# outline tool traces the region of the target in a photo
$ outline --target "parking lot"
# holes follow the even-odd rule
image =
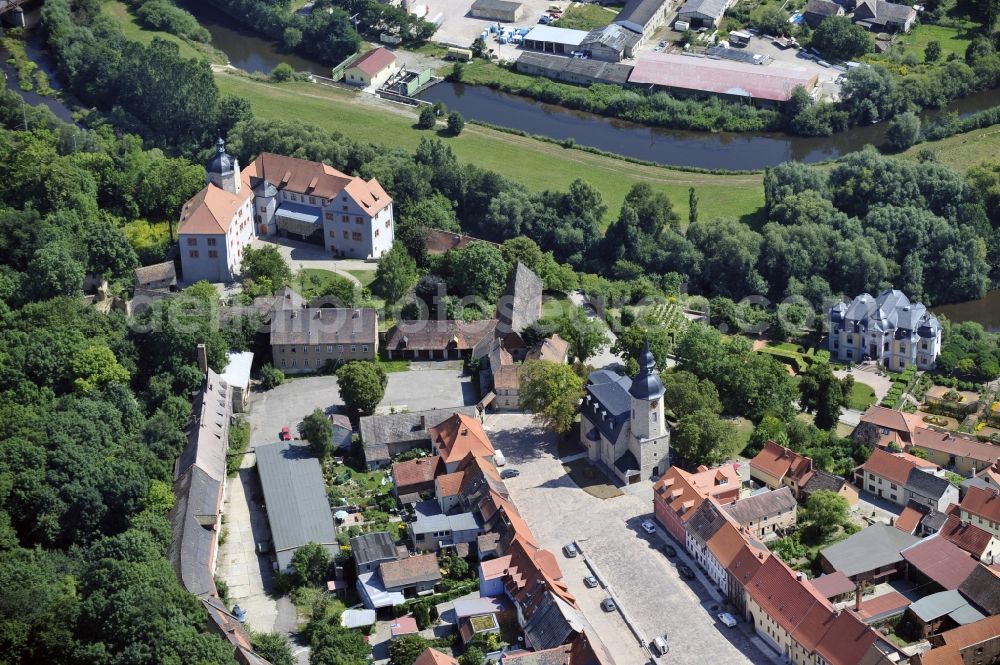
[[[433,38],[435,42],[466,48],[496,21],[472,17],[469,12],[474,0],[418,0],[417,6],[426,4],[428,8],[426,19],[439,24]],[[543,13],[552,5],[564,6],[568,4],[565,0],[519,0],[522,4],[524,15],[520,20],[514,23],[504,23],[505,26],[534,27]],[[494,39],[487,39],[487,46],[496,50],[499,46]],[[501,57],[507,57],[506,51],[514,51],[514,46],[507,46]]]
[[[651,498],[648,482],[637,492],[629,491],[614,499],[601,500],[584,493],[565,474],[557,457],[554,437],[534,426],[529,416],[501,414],[487,416],[486,425],[495,447],[503,450],[510,468],[518,468],[520,476],[507,481],[514,501],[542,546],[556,553],[566,581],[588,621],[620,665],[634,665],[650,661],[619,612],[602,612],[600,602],[610,594],[606,588],[587,589],[582,579],[592,571],[582,557],[566,558],[560,548],[569,541],[577,541],[605,585],[610,587],[623,611],[628,614],[647,643],[658,635],[666,634],[670,652],[661,662],[703,664],[710,662],[731,664],[767,662],[740,627],[729,629],[719,623],[711,609],[717,603],[700,583],[683,581],[674,565],[686,555],[670,560],[657,547],[667,540],[661,529],[653,536],[643,533],[640,523],[651,515]]]
[[[250,446],[274,442],[283,426],[288,425],[294,434],[303,418],[317,408],[332,414],[340,411],[343,406],[335,376],[314,376],[291,379],[269,391],[254,392],[251,397],[248,418],[251,427]],[[378,411],[387,413],[390,409],[412,411],[472,404],[476,399],[470,377],[462,376],[460,367],[454,363],[440,363],[440,369],[432,369],[436,364],[427,364],[419,369],[389,374],[387,387]]]

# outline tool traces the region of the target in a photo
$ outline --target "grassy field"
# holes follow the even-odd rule
[[[619,11],[606,9],[598,5],[586,4],[577,4],[569,7],[558,20],[554,22],[553,26],[561,28],[583,30],[590,30],[608,25],[617,15]]]
[[[932,41],[938,41],[942,48],[941,60],[945,60],[950,53],[955,53],[962,58],[974,32],[978,27],[976,23],[967,20],[962,27],[949,27],[926,24],[918,25],[909,34],[900,36],[896,41],[896,43],[913,52],[922,60],[925,48]]]
[[[616,218],[625,195],[634,183],[644,182],[668,195],[683,220],[687,218],[688,187],[696,187],[701,218],[725,217],[737,218],[756,214],[763,203],[762,175],[758,174],[718,175],[679,171],[663,167],[642,165],[559,146],[474,125],[467,125],[461,136],[445,138],[460,161],[494,171],[522,183],[531,190],[556,189],[565,190],[575,178],[583,178],[600,191],[609,210],[606,221]],[[415,115],[405,108],[399,112],[341,89],[299,82],[276,84],[257,81],[221,71],[215,76],[222,93],[243,95],[250,99],[255,115],[264,119],[296,119],[380,145],[413,150],[422,138],[434,134],[415,128]]]
[[[363,287],[368,287],[375,281],[376,275],[376,270],[348,270],[347,272],[359,280],[359,281]]]
[[[938,162],[949,166],[959,171],[964,172],[984,161],[996,161],[1000,151],[1000,126],[992,126],[957,135],[936,141],[921,143],[914,146],[900,155],[905,159],[916,159],[921,150],[931,150],[936,156]]]
[[[115,19],[120,25],[125,36],[130,39],[145,44],[149,44],[155,36],[178,45],[181,57],[189,58],[208,58],[211,62],[226,63],[226,57],[209,45],[196,44],[169,33],[147,29],[139,25],[124,3],[117,0],[109,0],[103,4],[102,9],[103,13]]]

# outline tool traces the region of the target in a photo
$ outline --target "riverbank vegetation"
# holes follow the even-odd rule
[[[418,45],[427,40],[437,28],[435,24],[412,15],[403,8],[373,0],[350,0],[335,3],[331,0],[317,0],[308,12],[294,11],[289,0],[204,0],[207,4],[225,13],[237,21],[294,52],[325,64],[336,65],[359,50],[362,42],[358,29],[367,38],[377,41],[382,33],[397,35],[407,44]]]
[[[206,43],[210,41],[211,36],[208,30],[202,26],[192,14],[174,4],[169,0],[126,0],[144,26],[154,30],[161,30],[177,36],[199,42]]]
[[[117,22],[123,34],[129,39],[149,45],[155,37],[177,44],[179,55],[185,58],[207,58],[210,62],[219,63],[225,63],[227,59],[224,55],[207,43],[197,42],[176,35],[164,30],[156,30],[142,24],[125,3],[119,0],[108,0],[101,4],[101,12]]]
[[[220,332],[204,306],[162,316],[161,330],[145,335],[130,327],[124,315],[88,306],[82,298],[84,273],[102,275],[114,283],[131,282],[137,259],[121,228],[140,213],[163,214],[189,194],[175,177],[147,180],[151,173],[170,171],[179,162],[157,150],[143,150],[136,137],[116,135],[110,128],[85,132],[55,119],[47,109],[26,107],[13,92],[0,91],[0,161],[4,169],[0,197],[0,335],[5,351],[0,360],[4,383],[0,393],[0,422],[5,438],[0,450],[0,586],[0,629],[4,659],[11,662],[233,664],[232,649],[222,637],[207,633],[205,608],[180,586],[166,554],[172,535],[167,516],[175,501],[172,489],[174,462],[187,440],[183,430],[192,415],[191,399],[203,380],[196,363],[196,341],[208,342],[212,367],[221,371],[226,349],[239,341]],[[203,290],[196,289],[190,301],[202,303]],[[26,118],[31,131],[20,129]]]
[[[49,80],[47,73],[41,69],[28,57],[23,39],[24,35],[23,29],[11,28],[6,30],[6,36],[0,39],[0,51],[7,51],[8,55],[7,62],[16,69],[19,88],[24,91],[34,91],[40,95],[47,96],[55,95],[56,91],[50,87]]]

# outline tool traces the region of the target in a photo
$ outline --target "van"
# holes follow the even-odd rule
[[[650,646],[655,655],[662,656],[666,654],[669,650],[665,639],[661,636],[657,636],[651,643]]]
[[[674,27],[675,31],[682,32],[687,31],[690,27],[689,22],[679,20],[675,22]]]

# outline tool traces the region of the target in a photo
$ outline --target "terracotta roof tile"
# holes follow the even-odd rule
[[[374,76],[391,64],[396,61],[396,55],[384,47],[379,47],[368,52],[350,65],[350,68],[357,68],[364,72],[370,76]]]
[[[425,554],[382,563],[379,568],[383,583],[389,589],[407,586],[419,582],[433,581],[441,579],[440,571],[436,554]]]
[[[504,576],[506,570],[510,567],[511,559],[510,554],[499,558],[481,562],[480,567],[483,579],[489,580]]]
[[[895,521],[893,526],[898,529],[907,533],[913,534],[925,514],[908,505],[900,514]]]
[[[949,515],[939,533],[945,538],[972,555],[979,557],[985,552],[993,538],[992,534],[968,522],[963,523],[959,515]]]
[[[408,350],[412,351],[453,349],[459,351],[472,349],[479,342],[488,337],[492,338],[498,322],[492,319],[475,321],[443,320],[426,320],[400,321],[387,332],[385,346],[388,350]]]
[[[488,456],[494,454],[494,449],[489,439],[478,420],[459,414],[455,414],[437,426],[429,428],[432,444],[446,463],[460,462],[466,455],[471,453],[477,456]]]
[[[786,476],[801,482],[804,476],[811,470],[812,460],[772,441],[768,441],[760,453],[751,460],[751,467],[757,469],[770,476],[782,479]]]
[[[254,195],[246,180],[239,194],[230,193],[212,184],[207,185],[183,205],[178,228],[178,234],[207,235],[225,234],[238,210]]]
[[[433,255],[442,254],[452,249],[463,249],[473,242],[482,242],[499,248],[498,244],[483,240],[470,236],[438,229],[427,229],[424,238],[428,254]]]
[[[808,580],[798,580],[795,573],[777,557],[773,556],[766,559],[746,587],[747,592],[757,605],[788,632],[793,635],[816,605],[829,612],[831,607],[828,601],[812,587]],[[807,635],[804,639],[809,640],[814,637],[818,640],[819,636]]]
[[[903,458],[878,448],[874,448],[866,463],[860,468],[899,485],[906,485],[908,481],[910,472],[915,467],[912,463]]]
[[[261,180],[266,179],[278,189],[328,199],[343,195],[350,196],[367,214],[373,215],[393,201],[375,179],[366,182],[360,178],[347,175],[324,163],[264,152],[243,170],[243,176],[248,183],[256,184]]]
[[[921,428],[914,431],[912,446],[975,460],[986,465],[991,465],[1000,460],[1000,447],[987,443],[980,442],[973,438],[957,435],[951,432],[941,432],[928,428]]]
[[[845,575],[839,571],[835,571],[834,573],[822,575],[821,577],[815,578],[811,581],[815,589],[827,599],[850,593],[855,590],[855,584]]]
[[[960,507],[963,512],[967,512],[993,522],[1000,522],[1000,491],[992,491],[973,486],[968,488],[968,490],[961,502]]]
[[[727,571],[736,578],[741,585],[746,586],[761,567],[764,561],[771,555],[769,550],[765,546],[756,547],[745,541],[741,547],[727,567]]]
[[[892,613],[902,608],[908,607],[913,602],[895,590],[890,592],[862,602],[860,613],[860,618],[866,620],[884,615],[888,613]]]
[[[840,611],[831,621],[825,634],[816,647],[817,651],[829,665],[854,665],[860,662],[865,654],[878,638],[877,633],[849,611]]]
[[[918,416],[879,406],[872,406],[861,417],[860,422],[870,423],[878,427],[888,429],[905,435],[905,439],[909,440],[916,429],[922,428],[923,424]]]
[[[946,538],[934,535],[902,551],[903,558],[912,566],[947,590],[957,589],[977,567],[977,562],[968,553]]]
[[[392,474],[397,490],[415,485],[433,482],[436,473],[439,469],[440,457],[436,456],[431,456],[392,464]]]
[[[455,496],[459,494],[460,489],[465,473],[464,471],[457,471],[452,473],[440,475],[437,479],[437,491],[438,497],[446,497]]]
[[[707,543],[708,548],[723,567],[728,567],[741,550],[745,542],[744,536],[737,527],[727,520],[718,531],[711,537]]]
[[[429,647],[420,654],[412,665],[458,665],[458,660],[433,648]]]

